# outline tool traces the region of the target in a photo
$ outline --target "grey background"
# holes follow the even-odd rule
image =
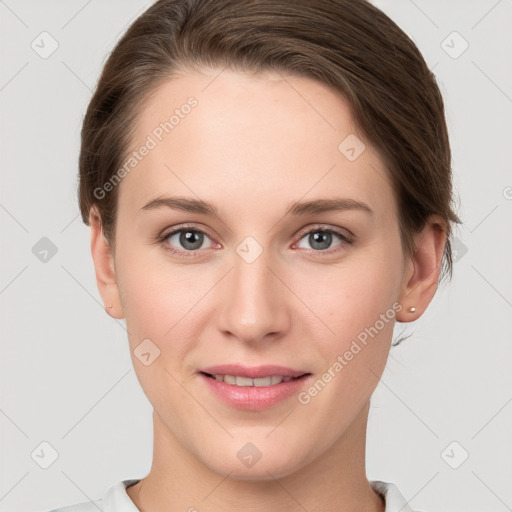
[[[2,230],[0,277],[1,327],[1,405],[0,510],[5,511],[39,511],[98,497],[120,479],[144,477],[149,470],[152,456],[151,406],[141,390],[131,365],[124,323],[107,317],[97,291],[89,246],[89,231],[78,216],[76,181],[80,123],[105,58],[127,25],[151,3],[140,0],[95,0],[26,1],[0,0],[1,73],[0,77],[1,123],[1,160],[0,219]],[[464,225],[456,232],[458,252],[453,281],[440,290],[424,316],[408,327],[413,336],[391,352],[387,367],[375,393],[368,426],[367,469],[369,478],[395,482],[415,511],[512,511],[511,371],[512,247],[512,182],[510,149],[512,141],[512,0],[441,1],[397,0],[375,2],[411,36],[436,74],[445,100],[452,145],[454,178]],[[39,52],[51,50],[52,40],[42,33],[46,30],[59,45],[53,54],[44,59],[30,45],[39,45]],[[50,463],[51,449],[40,443],[48,442],[59,456],[46,470],[40,466]],[[457,31],[470,46],[460,56],[464,41],[452,32]]]

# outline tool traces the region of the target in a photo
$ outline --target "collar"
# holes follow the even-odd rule
[[[103,503],[102,512],[140,512],[127,494],[126,488],[138,482],[140,479],[127,479],[119,482],[111,486],[102,498]],[[372,488],[384,498],[385,504],[385,512],[414,512],[410,507],[405,499],[395,484],[378,480],[369,481]]]

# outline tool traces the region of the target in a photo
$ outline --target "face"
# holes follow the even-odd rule
[[[165,83],[149,99],[139,118],[133,149],[149,148],[122,180],[119,190],[115,256],[116,284],[126,322],[134,367],[143,389],[154,408],[157,434],[178,444],[211,470],[240,479],[262,479],[288,475],[337,447],[366,406],[386,364],[405,269],[393,191],[376,150],[356,132],[347,103],[331,89],[311,79],[268,73],[260,75],[217,71],[188,73]],[[230,363],[244,368],[214,369],[212,373],[242,375],[245,368],[254,377],[281,376],[287,370],[258,367],[276,364],[301,377],[281,384],[261,380],[262,387],[247,387],[248,381],[238,378],[239,386],[207,377],[202,371]],[[209,204],[211,208],[190,207],[196,200]],[[251,466],[240,461],[258,457],[262,458]],[[172,128],[165,124],[173,113]]]

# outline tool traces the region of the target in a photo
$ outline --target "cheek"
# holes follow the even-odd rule
[[[130,324],[143,334],[161,336],[172,327],[177,320],[184,315],[191,306],[200,299],[201,291],[205,292],[206,287],[192,264],[179,265],[168,260],[162,249],[153,245],[142,245],[129,248],[123,247],[121,242],[119,249],[117,266],[118,284],[127,324]]]
[[[186,370],[181,366],[188,360],[189,354],[194,352],[208,318],[207,307],[211,313],[212,289],[218,280],[217,273],[195,264],[175,264],[154,248],[141,247],[124,253],[119,263],[118,283],[122,299],[133,363],[145,389],[155,391],[161,385],[174,385],[171,377],[164,372],[164,368],[173,375]],[[158,356],[149,368],[143,367],[137,360],[137,354],[143,349],[142,340],[150,340],[151,344]],[[155,372],[159,372],[162,382],[154,378]]]
[[[325,324],[323,328],[327,348],[335,346],[338,351],[348,344],[359,335],[376,324],[381,338],[391,337],[401,280],[401,252],[392,243],[385,249],[362,251],[346,262],[330,267],[320,267],[315,270],[303,270],[303,275],[310,275],[308,279],[302,281],[301,296],[307,298],[307,304]],[[381,314],[385,316],[384,326],[381,319]]]
[[[165,332],[172,328],[176,317],[181,310],[180,303],[181,295],[176,290],[183,290],[183,284],[179,282],[177,276],[156,267],[147,260],[147,249],[134,247],[129,250],[120,243],[116,266],[118,281],[118,286],[130,340],[133,349],[142,339],[148,338],[158,344],[157,340],[161,338]]]
[[[181,396],[182,391],[177,381],[180,370],[180,365],[193,344],[189,340],[193,338],[194,308],[204,290],[196,281],[190,281],[190,276],[176,267],[169,265],[165,268],[160,267],[158,263],[150,265],[144,252],[135,250],[128,253],[119,266],[119,287],[124,310],[133,366],[142,388],[154,406],[162,402],[161,410],[165,410],[169,395],[181,400],[186,398]]]
[[[339,269],[317,282],[322,289],[329,290],[324,294],[309,294],[313,301],[310,309],[321,311],[319,315],[329,328],[322,330],[327,334],[314,337],[316,352],[325,363],[313,384],[299,396],[300,403],[307,405],[311,417],[319,417],[319,423],[329,421],[333,425],[332,436],[347,427],[349,422],[357,413],[363,403],[367,402],[378,383],[388,357],[396,314],[400,307],[396,301],[400,273],[396,267],[396,254],[389,258],[363,258],[356,264]],[[310,335],[315,336],[312,319],[305,328],[310,328]]]

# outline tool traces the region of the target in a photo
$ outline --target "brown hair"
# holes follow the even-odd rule
[[[121,166],[128,152],[138,114],[152,92],[176,73],[203,66],[246,71],[282,71],[316,79],[340,93],[349,102],[356,128],[379,151],[391,179],[396,197],[402,245],[406,254],[412,255],[414,248],[412,236],[423,228],[429,215],[438,214],[444,221],[447,235],[441,276],[452,275],[451,224],[461,222],[452,209],[451,155],[442,97],[436,81],[415,44],[389,17],[365,0],[159,0],[134,21],[109,56],[85,115],[81,138],[79,197],[82,219],[88,226],[90,206],[96,205],[101,216],[104,234],[110,244],[114,244],[117,201],[117,186],[99,199],[96,192],[106,184]]]

